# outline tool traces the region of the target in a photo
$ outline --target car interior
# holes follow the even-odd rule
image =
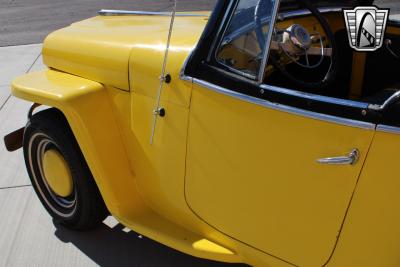
[[[389,16],[386,31],[381,48],[373,52],[357,52],[350,46],[344,16],[341,8],[320,8],[311,1],[299,0],[297,1],[281,1],[278,13],[271,36],[271,42],[269,46],[268,60],[263,77],[263,83],[267,85],[320,95],[381,105],[391,96],[400,89],[400,20],[396,20],[396,16]],[[216,52],[217,61],[233,70],[249,77],[257,77],[263,58],[269,32],[271,12],[264,10],[272,10],[273,1],[268,0],[254,1],[252,7],[239,4],[232,18],[219,47]],[[301,12],[287,12],[289,5],[296,5]],[[379,1],[379,8],[385,8],[385,1]]]

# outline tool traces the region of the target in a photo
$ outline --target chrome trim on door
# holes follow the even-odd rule
[[[347,126],[371,130],[375,130],[375,124],[371,123],[353,120],[314,112],[288,106],[276,103],[243,94],[224,88],[202,80],[196,78],[192,78],[194,83],[201,86],[219,93],[244,101],[261,106],[277,110],[314,119],[331,122]]]
[[[336,165],[352,165],[356,164],[359,158],[360,154],[358,149],[353,149],[347,156],[331,157],[318,159],[317,162],[321,164]]]
[[[391,133],[394,134],[400,134],[400,127],[391,126],[385,125],[378,125],[376,128],[377,132]]]
[[[367,109],[369,106],[369,104],[364,102],[360,102],[351,100],[342,99],[331,97],[313,94],[284,88],[265,84],[262,84],[260,87],[265,90],[281,93],[288,95],[304,98],[306,99],[319,101],[334,104],[345,106],[358,108],[363,109]]]
[[[143,11],[138,11],[118,10],[109,10],[103,9],[97,12],[101,16],[126,16],[135,15],[160,16],[171,16],[173,12],[163,12]],[[209,15],[194,13],[187,13],[183,12],[181,13],[176,13],[175,17],[176,16],[179,17],[209,17]]]
[[[363,109],[367,109],[371,106],[369,103],[337,98],[313,94],[294,90],[281,87],[264,84],[261,84],[259,88],[270,91],[284,94],[297,97],[323,102],[333,104]],[[180,71],[180,79],[188,81],[193,79],[193,78],[185,75],[184,73],[187,65],[192,54],[196,50],[192,50],[188,55],[184,62],[184,63]],[[245,82],[249,82],[256,85],[255,81],[248,80],[241,76],[236,76],[235,74],[235,78],[239,79]],[[214,68],[226,74],[232,74],[225,71],[221,69]]]

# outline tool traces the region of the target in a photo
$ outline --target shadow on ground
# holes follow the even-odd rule
[[[86,232],[80,232],[69,230],[53,221],[56,228],[55,234],[57,238],[63,242],[72,244],[97,264],[100,266],[158,266],[162,267],[167,266],[188,266],[195,267],[199,266],[226,267],[244,267],[247,265],[237,264],[226,264],[200,259],[184,254],[144,237],[142,237],[132,231],[126,232],[123,225],[118,224],[112,228],[104,224],[95,230]]]

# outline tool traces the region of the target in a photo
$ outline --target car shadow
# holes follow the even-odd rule
[[[83,253],[100,266],[158,266],[175,266],[188,266],[195,267],[199,266],[226,267],[244,267],[248,265],[236,264],[229,264],[200,259],[182,253],[140,235],[132,231],[128,231],[123,225],[117,224],[113,227],[103,224],[95,230],[84,232],[70,230],[53,221],[56,228],[55,235],[58,239],[65,243],[71,243]]]

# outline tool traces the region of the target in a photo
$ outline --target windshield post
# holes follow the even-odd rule
[[[264,80],[266,65],[267,67],[268,58],[272,36],[274,32],[275,25],[278,14],[280,4],[280,0],[270,0],[273,1],[274,1],[273,10],[271,17],[271,20],[266,41],[265,49],[261,66],[257,79],[259,85],[263,84],[263,78]],[[265,1],[269,1],[269,0],[263,0]]]

